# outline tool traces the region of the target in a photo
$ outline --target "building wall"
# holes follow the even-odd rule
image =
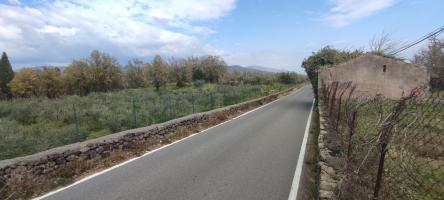
[[[425,86],[428,90],[430,77],[426,67],[411,64],[401,61],[374,55],[370,54],[366,54],[350,61],[328,68],[320,70],[319,75],[319,87],[321,87],[323,82],[326,84],[336,81],[341,82],[351,82],[357,86],[353,96],[365,97],[379,95],[392,99],[398,99],[410,93],[415,88],[419,86]]]

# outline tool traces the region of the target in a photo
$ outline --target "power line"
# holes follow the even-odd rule
[[[423,41],[439,34],[444,31],[444,26],[441,26],[441,27],[431,32],[417,40],[409,44],[405,45],[405,46],[393,51],[389,54],[392,55],[392,56],[397,54],[414,46]]]

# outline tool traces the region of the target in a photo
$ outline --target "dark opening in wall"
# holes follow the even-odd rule
[[[383,72],[386,72],[386,67],[387,69],[386,65],[383,65]]]

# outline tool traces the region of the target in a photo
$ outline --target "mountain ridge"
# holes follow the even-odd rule
[[[231,73],[235,70],[239,70],[241,72],[259,73],[272,73],[287,72],[284,70],[280,69],[276,69],[268,67],[258,66],[249,66],[233,65],[229,65],[227,69],[229,73]]]

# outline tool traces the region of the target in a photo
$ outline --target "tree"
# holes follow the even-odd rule
[[[278,74],[278,78],[279,82],[286,84],[292,84],[296,83],[296,76],[293,74],[289,72],[283,72]]]
[[[427,47],[416,54],[413,59],[413,63],[423,65],[427,67],[430,73],[431,77],[431,83],[432,89],[444,89],[444,39],[439,39],[435,37],[430,39]]]
[[[14,72],[8,58],[7,54],[4,52],[3,51],[0,61],[0,99],[8,99],[12,97],[12,95],[9,87],[8,84],[13,80],[14,76]]]
[[[92,92],[105,92],[121,88],[121,73],[120,66],[115,58],[106,53],[101,52],[94,50],[91,54],[89,58],[81,60],[76,60],[69,66],[65,70],[63,74],[63,78],[67,86],[67,93],[71,94],[86,95]]]
[[[315,96],[317,99],[318,77],[318,71],[321,66],[329,66],[341,63],[346,61],[357,57],[363,54],[363,51],[356,50],[351,52],[338,50],[327,46],[314,53],[303,61],[302,65],[306,72],[309,79],[310,79]]]
[[[227,73],[227,66],[224,60],[221,58],[217,56],[206,56],[201,59],[200,64],[204,77],[205,80],[212,83],[219,83]]]
[[[142,61],[135,59],[133,60],[128,62],[127,66],[125,68],[123,76],[123,86],[126,88],[138,88],[146,86],[146,83],[145,83],[143,70],[144,64]]]
[[[40,84],[39,75],[37,71],[29,68],[24,68],[19,71],[14,77],[10,84],[11,91],[14,97],[19,97],[26,98],[28,97],[39,96],[40,92],[40,88],[39,86]]]
[[[178,87],[182,87],[192,82],[192,72],[193,64],[192,62],[188,62],[188,60],[182,60],[184,59],[179,60],[175,59],[175,60],[170,61],[169,65],[170,65],[172,75],[173,79]]]
[[[106,53],[101,52],[97,50],[93,50],[91,54],[89,59],[85,60],[87,61],[90,72],[91,78],[90,82],[92,91],[101,92],[105,92],[116,89],[120,88],[121,84],[121,73],[120,66],[115,58]]]
[[[283,73],[278,73],[277,76],[278,81],[285,84],[293,84],[300,83],[306,80],[306,76],[305,78],[304,76],[294,72],[281,72]]]
[[[384,32],[383,31],[379,37],[374,36],[372,40],[370,41],[369,45],[370,49],[370,53],[381,56],[389,57],[394,58],[390,53],[394,51],[396,49],[397,43],[392,40],[391,35]]]
[[[61,72],[59,68],[53,67],[45,67],[41,70],[37,71],[37,72],[39,76],[39,95],[44,95],[49,98],[54,98],[58,97],[64,93],[63,88],[63,81]]]
[[[152,68],[151,63],[145,63],[142,67],[142,77],[144,82],[144,86],[149,86],[152,82],[150,73],[151,69]]]
[[[230,79],[231,81],[235,81],[236,82],[241,81],[242,77],[242,75],[239,69],[235,69],[235,71],[234,69],[230,75]]]
[[[153,60],[151,65],[150,76],[151,80],[156,89],[156,91],[159,91],[160,87],[165,85],[167,81],[168,76],[167,71],[167,65],[159,55],[156,55]]]
[[[78,61],[73,61],[64,71],[63,75],[63,79],[66,90],[65,94],[76,94],[81,96],[85,96],[90,93],[92,89],[90,85],[91,79],[91,77],[89,73],[89,69],[88,64],[86,61],[82,60],[76,60]]]

